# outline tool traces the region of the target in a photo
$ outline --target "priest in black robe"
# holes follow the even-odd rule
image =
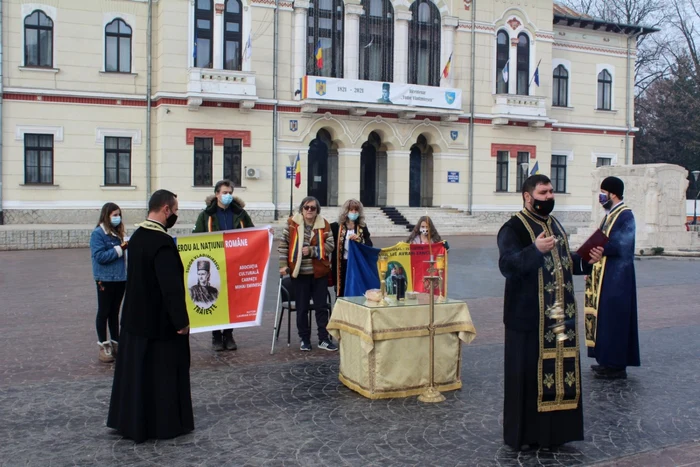
[[[540,174],[529,177],[522,186],[524,209],[504,224],[498,233],[499,269],[506,279],[504,302],[505,346],[504,407],[504,442],[515,450],[538,448],[552,448],[568,442],[583,439],[583,423],[577,319],[578,314],[573,285],[573,274],[588,274],[592,267],[570,251],[565,231],[557,219],[550,215],[554,206],[554,194],[550,179]],[[599,260],[603,249],[597,248],[591,252],[591,263]]]
[[[592,274],[587,277],[585,303],[586,344],[588,348],[588,356],[596,359],[597,364],[592,365],[595,377],[601,379],[625,379],[627,376],[626,367],[640,365],[638,329],[636,281],[634,264],[636,227],[633,212],[624,202],[624,182],[616,177],[607,177],[602,181],[599,201],[606,211],[606,215],[601,224],[600,229],[610,240],[605,246],[603,259],[593,267]]]
[[[149,201],[148,219],[139,226],[130,239],[125,300],[123,305],[119,351],[117,357],[107,425],[125,437],[139,443],[149,439],[169,439],[194,430],[194,424],[190,388],[190,373],[189,320],[186,308],[185,296],[184,269],[174,240],[167,232],[177,221],[178,201],[174,194],[165,190],[157,190]]]

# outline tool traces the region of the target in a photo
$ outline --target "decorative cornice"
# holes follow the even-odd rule
[[[193,145],[195,138],[212,138],[215,146],[223,146],[224,140],[229,138],[236,139],[241,139],[244,147],[251,147],[251,131],[241,130],[228,130],[212,129],[190,128],[186,128],[186,145]]]

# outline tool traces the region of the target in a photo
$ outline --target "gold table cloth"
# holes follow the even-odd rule
[[[381,306],[362,297],[345,297],[337,299],[327,329],[331,335],[339,341],[340,351],[340,381],[349,388],[370,399],[406,397],[421,394],[429,386],[430,350],[429,324],[430,320],[429,298],[428,294],[421,294],[416,298],[399,302],[387,296],[388,306]],[[470,343],[476,335],[467,304],[462,301],[447,299],[442,303],[435,302],[435,383],[439,391],[448,391],[462,388],[460,376],[461,360],[461,342]]]

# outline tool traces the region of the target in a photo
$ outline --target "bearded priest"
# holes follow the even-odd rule
[[[565,230],[557,219],[551,215],[555,202],[552,184],[548,177],[538,174],[529,177],[522,186],[524,208],[503,225],[498,234],[499,269],[506,279],[504,301],[505,344],[504,407],[504,442],[517,451],[540,448],[551,449],[568,442],[583,439],[583,418],[580,373],[579,335],[577,327],[578,314],[573,285],[573,275],[590,274],[593,264],[601,259],[603,248],[594,248],[591,252],[591,260],[587,264],[576,254],[570,251]],[[552,312],[559,308],[564,318],[556,319]]]

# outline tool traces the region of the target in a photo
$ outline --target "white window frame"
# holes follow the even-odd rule
[[[596,72],[594,78],[595,87],[596,93],[595,91],[596,98],[594,104],[594,108],[596,111],[607,112],[616,111],[617,109],[615,105],[615,90],[616,78],[615,67],[609,64],[596,64]],[[597,103],[598,105],[598,76],[603,70],[607,70],[610,73],[612,81],[611,86],[611,106],[609,110],[599,109]]]
[[[26,45],[25,40],[25,19],[36,10],[41,10],[53,21],[52,54],[52,69],[54,70],[58,69],[58,49],[57,45],[59,36],[58,31],[57,8],[49,5],[34,3],[21,4],[20,28],[21,34],[21,42],[22,46],[21,53],[21,67],[26,67],[25,58],[25,49]]]
[[[106,65],[106,26],[116,19],[121,19],[132,29],[131,44],[131,67],[129,73],[133,75],[137,73],[135,65],[135,53],[136,25],[136,16],[131,14],[115,12],[103,12],[102,32],[101,30],[102,38],[102,63],[100,69],[102,73],[106,73],[105,63]],[[120,74],[119,72],[110,72],[110,74]],[[121,74],[126,74],[122,72]]]
[[[105,137],[127,137],[132,139],[132,146],[138,146],[142,144],[142,131],[139,129],[124,129],[104,128],[98,127],[96,130],[96,136],[95,143],[98,145],[103,146]]]
[[[612,160],[610,165],[617,165],[618,160],[618,156],[617,153],[604,153],[592,152],[592,156],[591,159],[594,166],[594,168],[597,164],[597,162],[598,158],[603,158]]]
[[[213,0],[214,13],[213,14],[212,45],[213,69],[219,70],[223,70],[224,62],[224,17],[225,13],[218,15],[216,12],[217,3],[221,5],[225,8],[225,0]],[[242,61],[241,72],[247,72],[252,71],[251,67],[252,57],[254,53],[252,46],[252,16],[250,13],[250,4],[249,0],[240,0],[242,7]],[[194,34],[195,8],[196,0],[189,0],[188,25],[188,68],[194,68],[194,59],[193,55],[194,43]],[[246,45],[249,37],[251,37],[251,58],[246,58]],[[215,44],[217,40],[221,44]]]
[[[563,59],[556,59],[556,58],[552,60],[552,70],[550,75],[553,79],[553,73],[556,68],[561,65],[565,68],[568,73],[567,94],[567,107],[559,106],[555,106],[552,104],[552,109],[559,108],[573,108],[571,99],[572,79],[573,77],[571,61]],[[552,93],[553,91],[553,81],[552,82]]]
[[[536,59],[537,55],[536,34],[525,27],[525,24],[529,24],[529,20],[524,19],[517,15],[510,14],[503,17],[494,25],[495,29],[492,38],[492,66],[491,70],[492,94],[495,95],[497,87],[496,77],[497,65],[497,38],[499,31],[503,30],[508,34],[509,38],[508,44],[509,50],[509,69],[508,94],[514,96],[517,92],[517,46],[513,47],[511,44],[512,39],[517,39],[521,33],[527,34],[529,41],[529,72],[528,83],[532,79],[537,65]],[[513,30],[508,23],[513,18],[520,22],[520,26]],[[534,83],[533,80],[528,89],[528,96],[532,96],[531,88]]]

